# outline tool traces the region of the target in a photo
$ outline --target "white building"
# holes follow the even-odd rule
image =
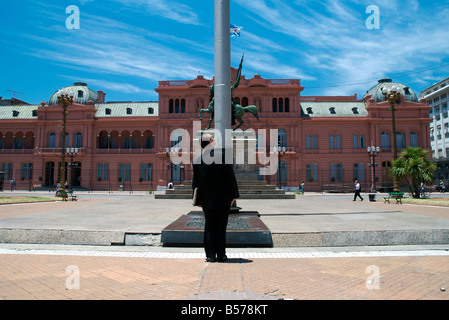
[[[445,180],[449,179],[449,111],[448,107],[449,97],[449,77],[439,82],[422,91],[418,98],[424,98],[432,108],[430,111],[430,117],[433,119],[430,125],[430,130],[431,146],[433,154],[433,159],[437,166],[437,171],[434,173],[436,178]]]

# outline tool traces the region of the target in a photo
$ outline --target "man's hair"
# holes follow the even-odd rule
[[[201,148],[203,149],[208,146],[211,143],[212,139],[211,141],[212,136],[209,134],[203,134],[201,140]]]

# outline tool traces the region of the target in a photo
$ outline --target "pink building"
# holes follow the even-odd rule
[[[279,173],[271,176],[258,176],[269,184],[282,186],[288,190],[295,190],[302,181],[306,181],[306,191],[343,190],[352,188],[354,178],[358,178],[366,189],[370,188],[373,179],[371,161],[366,149],[371,145],[380,147],[376,171],[378,189],[392,187],[392,179],[389,173],[392,157],[392,116],[389,103],[385,102],[381,91],[383,87],[399,86],[402,97],[396,108],[397,145],[399,151],[408,146],[419,146],[430,150],[429,123],[429,106],[423,101],[418,101],[416,94],[405,85],[393,83],[388,79],[381,80],[360,100],[357,96],[331,97],[310,97],[300,96],[303,89],[298,79],[264,79],[256,74],[252,79],[242,78],[234,97],[242,106],[256,105],[260,113],[260,123],[252,115],[246,114],[243,130],[278,129],[278,140],[281,147],[285,147],[285,154],[280,155]],[[173,165],[170,161],[170,134],[177,129],[186,129],[193,138],[194,121],[198,121],[199,110],[209,105],[209,87],[214,83],[200,75],[196,79],[183,81],[161,81],[156,91],[159,95],[159,102],[106,102],[104,92],[90,90],[85,83],[77,83],[65,89],[73,92],[75,102],[68,107],[66,148],[77,148],[78,152],[74,158],[66,157],[68,178],[69,183],[91,190],[153,190],[165,188],[171,179],[177,184],[191,179],[191,164]],[[62,110],[55,93],[49,100],[38,105],[24,105],[0,106],[0,171],[4,171],[5,187],[13,177],[19,190],[44,186],[55,186],[59,181],[62,140]],[[202,129],[206,127],[208,120],[202,119]],[[268,146],[266,152],[272,151]],[[233,69],[233,77],[237,70]]]

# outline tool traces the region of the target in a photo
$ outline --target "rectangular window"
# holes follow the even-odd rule
[[[313,176],[312,175],[312,166],[311,164],[307,164],[306,167],[306,177],[307,181],[310,181]]]
[[[309,182],[313,179],[312,181],[318,181],[318,164],[316,163],[312,163],[314,164],[307,164],[306,167],[306,177]]]
[[[360,149],[365,149],[365,137],[362,135],[360,135],[359,138],[359,143]]]
[[[308,135],[306,137],[306,147],[307,149],[311,149],[311,137],[312,136]]]
[[[6,173],[4,177],[4,179],[9,180],[13,179],[12,178],[13,170],[13,163],[4,163],[0,166],[0,170]]]
[[[337,181],[342,181],[342,165],[341,163],[337,163],[336,169],[337,173],[336,178]]]
[[[104,181],[108,181],[109,179],[109,167],[108,163],[97,163],[97,180]]]
[[[359,166],[356,162],[353,166],[353,177],[358,180],[359,180]]]
[[[341,137],[340,135],[336,135],[336,149],[341,149]]]
[[[314,181],[318,181],[318,165],[319,164],[315,163],[313,165],[313,175]]]
[[[330,174],[331,182],[333,177],[334,181],[338,181],[341,182],[342,180],[342,164],[340,163],[336,163],[338,164],[331,163],[330,166]]]
[[[153,164],[143,163],[141,165],[141,169],[140,178],[144,181],[152,181],[153,170],[152,165]]]
[[[353,135],[353,149],[357,149],[358,147],[358,137],[357,135]]]
[[[31,163],[23,163],[22,166],[21,175],[21,179],[24,180],[32,180],[33,164]]]
[[[124,181],[130,181],[131,172],[130,171],[130,163],[119,163],[119,171],[118,178],[121,178],[123,182]]]
[[[318,149],[318,146],[317,135],[313,135],[312,137],[313,149]]]
[[[365,169],[365,164],[363,163],[357,164],[359,163],[355,163],[353,166],[353,170],[354,178],[360,181],[364,181],[366,180]]]

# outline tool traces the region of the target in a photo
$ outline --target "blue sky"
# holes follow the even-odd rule
[[[0,21],[0,96],[10,98],[14,95],[7,90],[22,92],[16,96],[34,105],[48,99],[58,89],[78,81],[87,82],[92,90],[105,90],[107,101],[158,101],[158,96],[154,90],[162,80],[183,80],[194,79],[200,74],[211,80],[214,73],[214,0],[80,0],[18,1],[4,0],[1,4],[2,17]],[[231,0],[231,23],[243,27],[241,37],[232,39],[232,66],[238,67],[240,57],[245,54],[243,74],[249,79],[258,74],[267,79],[300,79],[304,88],[303,95],[350,95],[357,93],[360,99],[381,78],[388,77],[409,86],[418,93],[433,83],[449,76],[449,0],[432,1],[372,0],[331,1],[281,0]],[[80,29],[67,29],[66,20],[70,15],[65,10],[72,4],[80,9]],[[366,22],[373,12],[365,12],[371,4],[379,7],[379,29],[367,29]]]

